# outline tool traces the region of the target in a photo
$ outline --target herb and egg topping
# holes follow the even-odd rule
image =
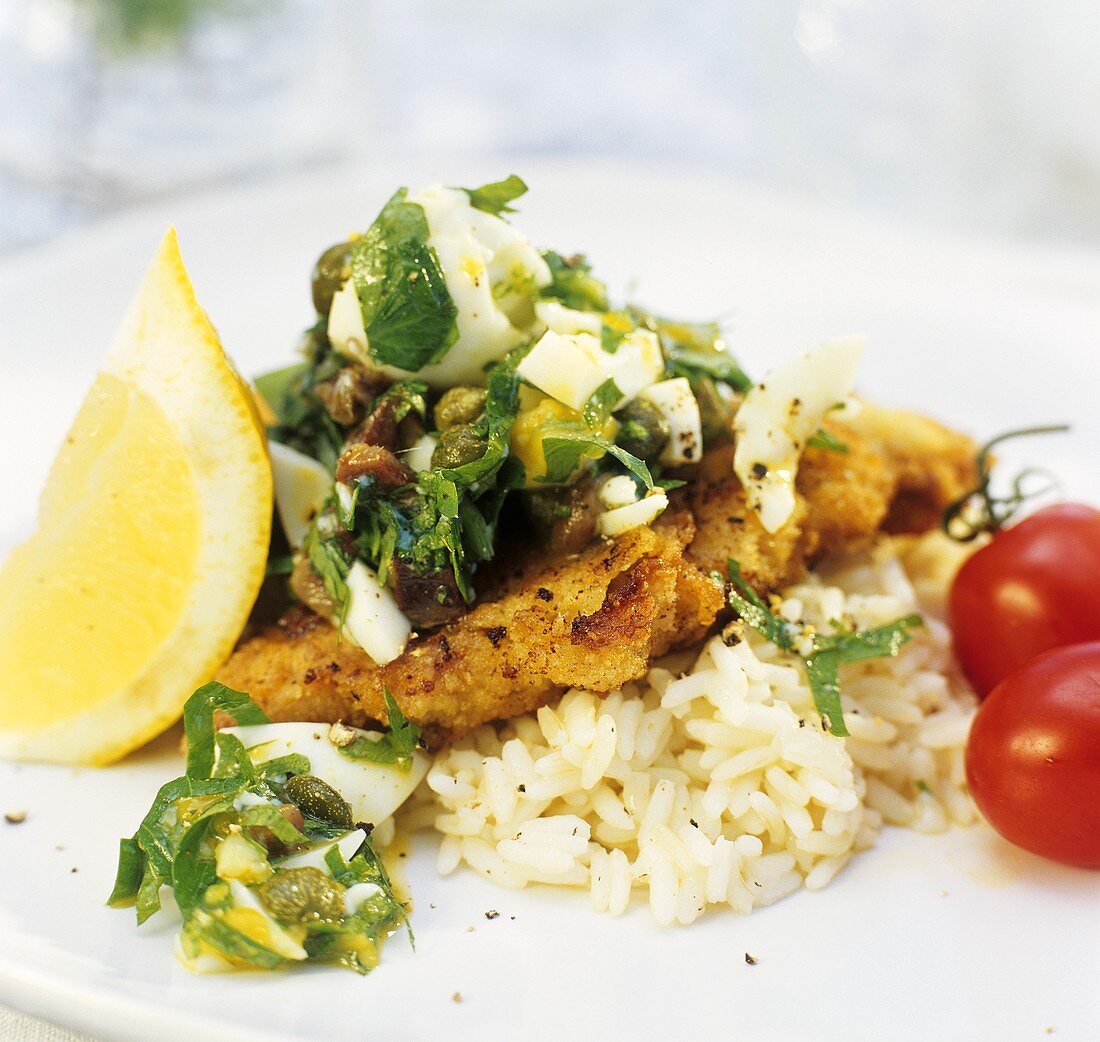
[[[367,231],[325,251],[314,270],[313,297],[318,319],[306,336],[304,362],[258,379],[257,386],[276,414],[270,430],[277,505],[292,556],[284,565],[296,596],[382,664],[400,655],[414,631],[439,626],[467,610],[475,598],[477,570],[498,555],[504,529],[543,542],[551,553],[577,551],[597,536],[612,537],[656,520],[668,505],[678,469],[698,463],[708,446],[737,437],[734,469],[750,493],[750,505],[770,532],[790,517],[798,455],[829,409],[849,394],[858,348],[830,346],[785,367],[774,382],[754,386],[727,351],[718,325],[671,322],[635,306],[615,310],[583,257],[538,250],[504,217],[527,188],[516,176],[474,189],[435,187],[395,193]]]
[[[161,887],[169,887],[182,920],[177,953],[187,967],[200,973],[247,967],[269,969],[309,960],[341,965],[365,974],[376,965],[381,940],[408,921],[369,837],[402,804],[428,771],[429,758],[417,749],[419,733],[389,698],[390,729],[385,735],[345,727],[303,723],[272,724],[248,696],[212,682],[192,694],[183,713],[188,749],[185,775],[162,786],[134,836],[121,841],[116,881],[109,903],[115,907],[134,905],[140,924],[161,910]],[[214,732],[218,712],[232,717],[237,725]]]

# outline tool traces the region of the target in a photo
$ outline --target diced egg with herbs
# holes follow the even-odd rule
[[[830,411],[842,405],[852,391],[864,339],[852,337],[827,341],[810,353],[776,367],[747,393],[734,418],[735,446],[733,469],[745,489],[749,504],[766,530],[774,533],[788,521],[796,505],[795,484],[800,458],[807,443]]]
[[[457,339],[439,362],[425,366],[415,374],[435,388],[484,383],[486,365],[498,361],[529,336],[535,324],[534,299],[538,289],[551,283],[551,273],[545,261],[526,237],[502,218],[473,207],[463,190],[434,186],[408,196],[407,201],[422,207],[429,229],[428,245],[435,250],[450,295],[457,309]],[[327,335],[338,350],[396,379],[408,378],[412,373],[393,366],[380,366],[371,359],[362,311],[351,279],[332,298]]]
[[[661,462],[667,464],[698,463],[702,457],[703,441],[701,416],[698,403],[686,378],[679,377],[652,384],[641,391],[638,397],[651,403],[669,424],[670,436],[660,458]]]
[[[580,411],[596,390],[609,380],[613,380],[620,394],[616,408],[637,396],[642,389],[659,380],[664,370],[664,361],[657,337],[648,330],[634,330],[621,339],[615,352],[604,350],[598,335],[588,332],[560,333],[549,327],[517,366],[517,372],[525,381],[572,409]]]
[[[290,447],[273,441],[269,443],[276,508],[289,545],[295,549],[300,546],[313,520],[320,512],[333,489],[333,475],[320,462]]]
[[[534,309],[538,321],[549,330],[556,333],[566,335],[581,333],[587,333],[597,336],[601,333],[601,317],[598,313],[581,311],[569,308],[557,300],[544,300],[536,303]]]
[[[615,537],[637,527],[651,524],[668,506],[668,499],[666,493],[659,491],[654,491],[631,503],[606,510],[597,515],[597,532],[604,537]]]
[[[388,819],[408,798],[426,774],[431,760],[425,752],[414,750],[412,766],[406,771],[399,766],[348,757],[332,739],[333,729],[328,725],[309,723],[272,723],[224,729],[224,733],[233,734],[244,744],[253,762],[260,763],[294,753],[301,754],[309,760],[310,772],[337,791],[351,807],[353,820],[369,822],[377,826]],[[335,725],[340,729],[335,736],[342,742],[359,737],[380,741],[382,736],[375,732]]]

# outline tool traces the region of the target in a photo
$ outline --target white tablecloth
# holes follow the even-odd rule
[[[87,1036],[75,1034],[67,1030],[48,1023],[30,1018],[0,1005],[0,1039],[4,1042],[95,1042]]]

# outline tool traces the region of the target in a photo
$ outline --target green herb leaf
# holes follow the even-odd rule
[[[441,360],[457,338],[457,308],[449,292],[435,250],[427,244],[430,233],[422,207],[406,201],[407,191],[402,188],[392,197],[363,237],[354,246],[350,260],[352,275],[362,308],[369,349],[374,360],[412,372]]]
[[[775,615],[743,577],[738,562],[731,559],[728,563],[729,584],[728,601],[744,622],[778,647],[802,658],[817,709],[831,732],[839,736],[848,736],[841,709],[839,665],[881,657],[893,657],[912,636],[912,629],[923,624],[919,614],[906,616],[886,625],[849,633],[807,635],[799,626]]]
[[[751,389],[752,383],[731,355],[724,352],[718,353],[708,353],[671,346],[665,349],[666,357],[666,370],[670,377],[682,376],[691,379],[702,376],[724,383],[741,393]]]
[[[306,554],[313,569],[321,579],[326,591],[336,607],[336,622],[338,628],[342,628],[347,612],[350,594],[346,581],[352,562],[340,542],[336,539],[321,537],[316,520],[307,531],[303,539],[302,549]]]
[[[528,187],[523,180],[513,173],[502,181],[492,182],[473,189],[461,189],[468,195],[472,206],[485,212],[499,216],[503,213],[511,213],[516,211],[509,204],[522,196],[528,191]]]
[[[107,903],[112,907],[120,907],[132,904],[139,890],[144,873],[146,861],[143,853],[135,840],[125,838],[119,841],[119,857],[114,886]]]
[[[288,401],[310,369],[310,362],[304,361],[284,368],[266,373],[255,378],[254,383],[257,390],[275,413],[281,418],[290,407]]]
[[[650,491],[657,487],[646,463],[602,436],[592,431],[582,423],[573,421],[561,421],[545,425],[541,430],[542,445],[547,471],[539,481],[558,484],[567,483],[585,458],[597,459],[606,454],[617,460]]]
[[[199,937],[222,955],[262,969],[275,969],[286,961],[282,956],[255,941],[220,918],[201,908],[195,908],[191,913],[187,926]]]
[[[383,690],[390,730],[377,741],[360,735],[349,745],[340,747],[340,751],[350,759],[363,760],[384,764],[394,764],[406,771],[411,769],[414,752],[420,739],[420,729],[405,717],[389,690],[385,686]]]
[[[560,300],[565,306],[576,310],[606,312],[609,308],[606,285],[591,274],[591,268],[582,255],[566,258],[553,251],[545,251],[542,255],[550,270],[552,279],[550,285],[541,289],[541,297]]]
[[[214,857],[207,841],[213,824],[213,817],[204,817],[189,827],[178,844],[173,857],[171,884],[177,906],[186,919],[199,904],[204,893],[217,879]]]
[[[609,311],[604,314],[601,324],[601,348],[610,354],[614,354],[626,336],[634,330],[634,324],[626,313]]]
[[[220,683],[213,681],[197,689],[189,698],[184,708],[183,719],[188,747],[186,774],[191,780],[211,778],[215,759],[214,720],[216,712],[221,711],[232,717],[238,725],[246,726],[270,722],[267,716],[248,695],[231,689]]]
[[[368,416],[372,415],[381,407],[392,408],[395,420],[398,424],[410,415],[417,415],[422,421],[426,420],[428,385],[421,380],[404,380],[392,384],[379,395],[372,404]]]
[[[849,451],[848,446],[837,438],[834,434],[823,428],[819,428],[817,432],[807,440],[807,445],[829,451],[845,454]]]
[[[342,449],[347,430],[333,419],[315,392],[315,387],[335,376],[343,365],[332,349],[321,323],[308,332],[305,341],[306,361],[257,378],[255,384],[276,414],[278,422],[268,430],[269,437],[318,460],[332,470]]]
[[[585,404],[582,411],[582,415],[585,425],[594,430],[601,430],[616,406],[623,396],[614,380],[610,378],[596,389]]]

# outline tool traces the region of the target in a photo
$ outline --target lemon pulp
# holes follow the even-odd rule
[[[0,729],[37,730],[71,717],[75,705],[87,711],[111,699],[130,679],[145,671],[180,623],[194,580],[203,531],[200,505],[188,457],[162,410],[148,394],[110,374],[101,374],[91,388],[55,462],[40,502],[39,531],[11,554],[0,572],[0,655],[9,696],[0,700]]]

